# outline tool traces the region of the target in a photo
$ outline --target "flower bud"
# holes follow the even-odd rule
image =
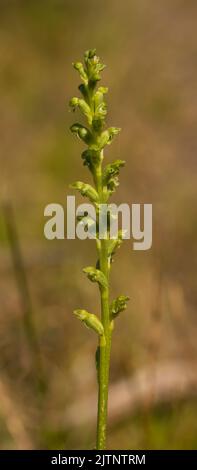
[[[106,146],[104,145],[107,145],[109,140],[109,134],[107,130],[103,132],[102,132],[99,142],[99,148],[102,149]]]
[[[77,63],[73,63],[73,67],[78,71],[82,80],[86,83],[88,82],[88,78],[86,72],[85,72],[83,64],[80,62],[75,62]]]
[[[77,189],[80,192],[82,196],[87,196],[90,200],[92,202],[98,202],[99,200],[99,196],[97,192],[90,184],[84,183],[80,181],[78,181],[74,183],[69,186],[73,189]]]
[[[126,303],[129,299],[129,297],[128,296],[120,295],[111,303],[110,310],[110,315],[112,320],[118,316],[120,312],[126,309],[127,305],[127,303]]]
[[[85,127],[82,125],[78,123],[74,123],[70,128],[71,132],[81,139],[82,140],[87,144],[90,144],[92,140],[92,135],[90,131]]]
[[[84,56],[85,63],[86,62],[90,59],[93,59],[96,55],[96,49],[94,48],[95,49],[92,49],[85,51]]]
[[[83,271],[86,275],[87,274],[88,279],[92,281],[92,282],[96,282],[101,286],[105,288],[109,287],[108,286],[108,282],[105,276],[102,271],[99,270],[93,267],[87,267],[83,269]]]
[[[80,319],[85,325],[87,327],[94,330],[97,334],[101,336],[104,334],[104,330],[103,326],[101,322],[97,316],[86,311],[87,310],[78,309],[74,311],[74,313],[78,319]]]
[[[100,80],[100,73],[105,67],[105,65],[101,63],[99,58],[96,54],[96,49],[92,49],[85,52],[84,57],[85,64],[87,69],[87,73],[89,84],[90,87],[94,88],[96,84],[96,82]]]
[[[91,110],[89,106],[85,101],[86,100],[80,99],[78,99],[78,105],[80,109],[83,113],[88,119],[88,122],[91,123],[92,121],[92,119]]]
[[[97,92],[104,94],[108,93],[108,87],[104,87],[102,86],[98,88]]]
[[[70,107],[73,108],[74,111],[75,109],[78,105],[79,103],[79,99],[76,97],[74,97],[70,100],[69,105]]]
[[[110,144],[113,139],[114,136],[119,134],[121,130],[121,128],[114,127],[110,127],[108,130],[109,136],[109,140],[108,145]]]

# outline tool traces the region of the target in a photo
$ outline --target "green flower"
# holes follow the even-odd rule
[[[74,312],[75,316],[82,321],[85,325],[87,327],[94,330],[97,334],[101,336],[104,335],[104,330],[103,326],[101,322],[97,316],[88,312],[85,310],[80,309],[76,309]]]
[[[83,269],[83,271],[92,282],[96,282],[102,287],[107,288],[108,286],[108,282],[105,275],[104,275],[102,271],[93,267],[87,267]]]
[[[120,295],[111,303],[110,308],[110,315],[112,320],[118,316],[120,312],[124,311],[126,309],[127,305],[127,301],[129,301],[129,297],[128,296]]]

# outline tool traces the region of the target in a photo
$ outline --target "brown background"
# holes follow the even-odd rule
[[[0,132],[1,138],[0,193],[2,210],[0,218],[0,448],[92,448],[94,444],[94,419],[96,384],[94,364],[96,337],[71,315],[74,307],[86,308],[97,313],[99,300],[96,287],[87,281],[82,273],[82,268],[95,262],[94,241],[46,241],[43,236],[44,208],[50,202],[61,203],[66,208],[66,195],[71,193],[67,185],[78,179],[89,181],[89,175],[82,165],[80,154],[83,146],[68,133],[74,116],[68,112],[68,99],[76,94],[79,80],[70,63],[81,58],[85,49],[95,47],[107,67],[103,74],[103,85],[109,86],[107,124],[122,127],[122,132],[106,153],[106,161],[121,157],[126,160],[126,167],[121,174],[121,184],[113,200],[117,202],[153,203],[153,248],[146,252],[134,252],[130,241],[126,242],[117,255],[112,272],[112,296],[121,293],[131,297],[128,309],[117,322],[113,340],[111,375],[112,391],[117,420],[110,418],[108,446],[112,448],[197,448],[196,362],[197,358],[196,287],[196,58],[197,49],[196,26],[197,5],[195,0],[122,0],[93,2],[89,0],[6,1],[0,0]],[[139,404],[135,400],[124,408],[124,398],[113,394],[114,386],[124,383],[132,398],[133,379],[145,370],[145,392]],[[7,223],[12,224],[12,234],[15,241],[17,229],[29,290],[28,298],[18,264],[13,270],[13,244],[8,239]],[[165,387],[169,382],[171,387],[166,399]]]

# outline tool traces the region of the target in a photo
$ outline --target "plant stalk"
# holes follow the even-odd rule
[[[97,440],[96,447],[99,451],[106,448],[106,437],[107,419],[108,397],[109,374],[110,364],[111,336],[111,331],[109,313],[109,292],[108,288],[101,287],[101,315],[102,323],[104,327],[104,337],[101,336],[99,348],[100,348],[99,360],[98,383],[99,390],[98,393],[98,404],[97,427]],[[107,278],[109,277],[108,267],[107,252],[106,253],[107,240],[101,240],[100,259],[100,268]]]
[[[109,311],[109,287],[102,287],[100,287],[101,303],[101,319],[104,329],[104,336],[101,336],[99,342],[99,357],[98,380],[98,401],[97,424],[97,431],[96,448],[103,451],[106,447],[107,412],[108,408],[108,397],[109,377],[110,363],[111,341],[111,325]],[[99,255],[99,267],[108,281],[108,286],[109,286],[109,277],[108,254],[108,239],[103,239],[100,244]],[[99,194],[101,203],[103,198],[102,175],[102,163],[97,174],[96,183],[97,190]]]
[[[114,137],[122,130],[116,127],[105,128],[105,117],[107,113],[107,108],[104,96],[109,88],[97,86],[101,78],[100,74],[105,66],[96,54],[96,49],[90,49],[84,53],[84,64],[77,62],[73,64],[75,69],[79,72],[82,82],[79,87],[83,99],[74,96],[70,101],[70,107],[74,112],[78,107],[87,120],[88,128],[77,122],[71,126],[71,132],[83,141],[88,147],[82,154],[84,165],[88,167],[93,177],[95,188],[88,184],[77,180],[71,187],[78,190],[84,196],[88,197],[96,209],[96,242],[98,254],[98,260],[95,267],[89,266],[83,269],[90,281],[97,282],[100,290],[101,304],[101,317],[79,308],[73,312],[84,324],[96,332],[99,337],[99,344],[96,355],[96,361],[98,377],[98,407],[96,448],[103,451],[106,447],[106,436],[110,361],[111,343],[111,338],[114,320],[126,307],[126,302],[130,299],[126,296],[120,295],[109,304],[109,280],[110,268],[115,252],[122,242],[123,233],[120,229],[114,241],[110,239],[110,230],[111,218],[110,211],[105,212],[108,200],[119,184],[118,178],[120,169],[126,163],[122,160],[116,160],[102,168],[104,156],[103,151],[106,145],[110,145]]]

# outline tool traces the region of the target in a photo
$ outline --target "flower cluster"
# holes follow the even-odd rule
[[[85,51],[84,58],[84,63],[78,62],[73,64],[74,68],[78,71],[82,82],[78,87],[82,97],[73,97],[69,102],[71,110],[75,111],[79,109],[87,121],[87,126],[77,122],[72,125],[70,129],[72,133],[80,139],[87,147],[82,153],[82,158],[84,163],[88,168],[92,174],[95,187],[80,181],[73,183],[71,187],[78,190],[82,196],[86,196],[95,206],[97,211],[97,216],[99,213],[99,205],[106,203],[119,184],[119,174],[120,170],[126,163],[122,160],[116,160],[112,163],[106,165],[104,169],[102,168],[103,156],[103,150],[106,145],[110,145],[114,137],[120,132],[120,128],[114,127],[105,128],[105,120],[107,113],[107,106],[105,100],[105,96],[109,88],[97,85],[101,78],[101,73],[105,67],[96,54],[96,49]],[[108,272],[103,272],[99,258],[95,268],[91,266],[83,269],[90,281],[98,283],[100,290],[108,289]],[[94,329],[99,335],[104,335],[105,333],[102,323],[99,318],[85,310],[77,310],[73,313],[80,319],[90,328]],[[116,250],[122,242],[122,231],[119,231],[117,239],[113,240],[107,239],[107,248],[106,253],[108,270],[109,268]],[[120,296],[114,300],[109,308],[111,321],[124,309],[129,298],[124,296]],[[99,254],[101,249],[101,244],[99,239],[97,239],[97,246]],[[99,218],[98,216],[97,223],[97,228]]]

